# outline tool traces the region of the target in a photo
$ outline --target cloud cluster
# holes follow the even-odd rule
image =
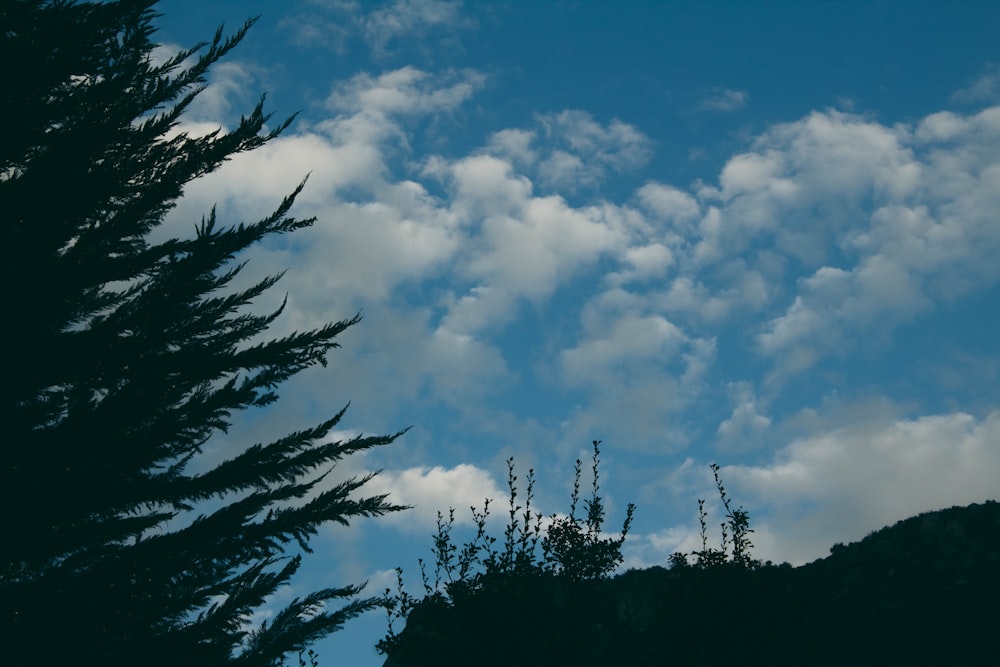
[[[392,4],[374,9],[363,18],[364,32],[375,54],[384,54],[392,41],[401,37],[422,37],[435,28],[459,27],[467,21],[460,14],[461,2],[442,0],[396,0]]]
[[[597,436],[641,452],[673,452],[699,440],[729,452],[778,444],[783,418],[770,408],[783,387],[822,362],[886,344],[895,330],[1000,280],[1000,228],[993,219],[1000,204],[1000,108],[933,114],[912,124],[886,125],[861,115],[826,110],[770,128],[725,164],[714,181],[685,188],[652,180],[639,184],[628,201],[608,201],[599,190],[609,176],[639,169],[650,157],[653,143],[634,126],[574,110],[539,115],[529,127],[502,128],[460,154],[417,152],[418,130],[428,119],[447,124],[488,82],[474,71],[429,72],[408,67],[361,75],[333,85],[322,116],[192,183],[167,226],[186,229],[216,202],[223,220],[253,219],[274,206],[307,173],[312,174],[296,210],[319,219],[312,229],[262,245],[250,254],[252,276],[291,268],[281,286],[291,294],[282,327],[302,330],[364,310],[365,333],[350,332],[336,362],[356,404],[391,415],[393,405],[441,406],[474,412],[484,434],[500,419],[503,393],[540,386],[568,406],[546,432],[574,447]],[[789,505],[822,504],[827,514],[813,514],[815,533],[780,533],[770,518],[758,535],[766,549],[807,557],[840,525],[868,530],[886,517],[987,492],[981,480],[959,485],[958,478],[995,479],[995,420],[954,413],[868,422],[854,428],[818,428],[792,441],[771,464],[726,471],[754,499],[788,497]],[[385,476],[386,487],[432,510],[481,498],[497,489],[486,473],[474,466],[396,471]],[[504,339],[528,308],[556,328],[539,331],[531,364],[529,343]],[[722,355],[750,357],[770,378],[758,385],[719,365]],[[222,113],[233,89],[223,85],[204,112]],[[647,538],[646,550],[689,539],[676,532]],[[721,405],[711,425],[690,425],[713,401]],[[736,354],[721,348],[736,330],[744,347]],[[928,474],[955,469],[938,487],[928,486]],[[324,395],[315,376],[302,396]],[[883,491],[924,479],[921,490]],[[544,318],[557,299],[559,318]],[[238,68],[225,73],[239,87]],[[795,531],[814,525],[791,520]]]
[[[914,125],[885,126],[864,117],[835,111],[815,112],[798,121],[775,126],[754,140],[753,151],[730,158],[714,185],[702,185],[692,195],[663,184],[649,183],[637,192],[644,209],[671,231],[665,244],[678,266],[667,295],[672,311],[705,321],[724,321],[738,303],[767,317],[757,323],[756,351],[773,362],[772,380],[778,384],[813,367],[821,358],[849,353],[864,335],[887,336],[895,327],[931,312],[937,306],[996,283],[1000,270],[992,258],[1000,248],[1000,233],[992,218],[1000,192],[998,153],[1000,149],[1000,108],[989,108],[967,117],[948,112],[931,115]]]
[[[402,42],[423,45],[436,41],[450,42],[453,36],[474,26],[474,22],[461,12],[461,2],[448,0],[394,0],[377,4],[357,2],[353,0],[307,0],[297,12],[281,20],[281,26],[292,34],[294,43],[301,47],[331,48],[340,53],[344,53],[355,36],[360,36],[374,57],[383,60],[392,55]]]
[[[539,163],[537,173],[542,183],[551,188],[567,192],[589,189],[600,184],[608,172],[626,172],[643,166],[652,156],[652,141],[634,127],[617,119],[605,126],[596,121],[586,112],[578,110],[566,110],[556,114],[543,114],[538,119],[545,137],[551,147],[548,155]]]
[[[471,70],[446,74],[432,75],[409,65],[400,69],[388,71],[376,77],[361,73],[342,83],[337,84],[327,101],[328,108],[339,114],[350,114],[381,117],[386,115],[409,116],[425,116],[454,110],[469,99],[483,83],[483,76]]]
[[[486,471],[471,464],[460,464],[452,468],[437,466],[383,471],[365,486],[366,491],[389,494],[392,502],[413,507],[408,510],[383,517],[381,521],[404,530],[424,534],[433,533],[439,511],[446,519],[450,508],[455,510],[455,524],[460,525],[471,525],[472,517],[469,508],[473,507],[482,510],[485,498],[495,507],[506,498],[507,493],[499,489],[491,475]]]
[[[728,388],[731,402],[733,409],[730,417],[721,422],[717,430],[717,434],[723,446],[730,449],[744,449],[751,448],[759,444],[761,439],[770,429],[772,421],[766,414],[762,414],[752,388],[748,382],[729,382]]]
[[[668,363],[670,355],[651,340],[700,341],[690,367],[711,364],[711,332],[739,316],[754,335],[756,353],[772,363],[771,383],[776,387],[827,357],[848,354],[868,332],[891,333],[893,328],[997,279],[1000,232],[991,217],[999,197],[1000,108],[965,116],[943,111],[910,125],[886,126],[860,116],[829,110],[773,127],[753,141],[752,151],[730,158],[714,183],[687,190],[652,181],[637,188],[633,202],[615,203],[595,199],[578,206],[558,192],[598,186],[605,174],[639,168],[651,156],[652,144],[639,130],[615,119],[603,124],[588,114],[571,110],[539,116],[535,127],[499,130],[469,155],[412,158],[409,133],[420,118],[451,116],[486,84],[473,70],[433,74],[406,66],[377,75],[361,74],[335,85],[327,101],[329,115],[232,162],[216,174],[191,184],[181,214],[205,210],[213,199],[238,218],[268,208],[308,172],[312,178],[300,201],[320,222],[287,246],[262,248],[253,259],[264,268],[294,267],[287,279],[293,298],[288,322],[299,328],[328,320],[331,313],[393,302],[400,286],[444,278],[433,307],[421,302],[424,341],[458,340],[499,361],[500,354],[488,334],[510,324],[524,300],[540,304],[580,278],[602,270],[605,283],[643,306],[608,313],[601,332],[585,325],[559,356],[566,388],[606,385],[645,375],[615,371],[627,357]],[[691,370],[680,367],[669,373],[677,389]],[[649,389],[666,397],[671,383],[656,381]],[[618,363],[608,363],[608,349],[617,349]],[[581,315],[600,297],[582,302]]]

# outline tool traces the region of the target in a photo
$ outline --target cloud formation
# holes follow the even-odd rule
[[[727,113],[733,112],[743,108],[746,104],[749,96],[746,91],[737,90],[722,88],[713,88],[704,95],[698,105],[699,111],[709,111]]]
[[[281,26],[294,36],[293,42],[300,47],[330,48],[342,54],[348,49],[352,40],[359,36],[373,56],[381,61],[393,55],[402,42],[417,46],[417,51],[426,50],[429,44],[442,41],[454,47],[452,39],[455,35],[473,27],[476,22],[462,13],[462,2],[447,0],[396,0],[374,4],[358,2],[354,0],[306,0],[298,12],[282,19]]]
[[[458,27],[463,21],[460,11],[462,2],[442,0],[396,0],[391,4],[371,11],[362,20],[366,37],[375,54],[384,54],[392,41],[400,37],[419,38],[427,34],[431,29],[441,27]]]
[[[549,155],[540,162],[538,172],[540,179],[546,186],[568,192],[595,187],[602,182],[607,172],[626,172],[643,166],[652,156],[652,141],[635,127],[616,119],[605,125],[599,123],[587,112],[576,110],[565,110],[556,114],[542,114],[538,118],[544,135],[551,147]]]
[[[909,124],[885,125],[862,115],[827,110],[771,127],[725,163],[714,181],[685,187],[644,179],[624,202],[600,196],[606,177],[638,169],[650,159],[653,143],[636,127],[573,110],[540,115],[529,126],[498,129],[484,136],[481,145],[457,154],[413,149],[428,118],[444,123],[465,108],[489,82],[476,71],[429,72],[407,67],[349,78],[332,86],[323,117],[301,125],[259,150],[235,158],[217,173],[191,184],[169,224],[187,227],[215,202],[225,220],[252,218],[273,207],[307,173],[312,173],[298,209],[319,218],[313,229],[252,250],[250,267],[260,275],[292,267],[282,284],[291,297],[280,327],[299,330],[365,310],[366,333],[350,333],[336,363],[362,413],[391,415],[400,405],[468,410],[483,433],[510,417],[498,406],[506,392],[546,391],[567,405],[561,420],[540,427],[565,451],[598,436],[630,450],[661,455],[698,444],[724,451],[788,445],[775,463],[732,473],[752,493],[771,485],[808,504],[806,482],[796,488],[794,473],[835,459],[846,488],[869,494],[872,521],[920,503],[898,504],[861,488],[872,480],[848,478],[851,456],[884,458],[904,456],[902,432],[985,444],[995,421],[954,414],[902,417],[862,432],[817,429],[791,443],[779,440],[789,417],[771,408],[784,387],[825,361],[880,347],[899,329],[1000,280],[1000,229],[993,220],[1000,201],[1000,107],[967,114],[941,111]],[[445,505],[432,489],[492,484],[473,467],[396,472],[386,479],[407,493]],[[852,509],[831,495],[832,508],[814,536],[777,533],[770,518],[760,534],[772,552],[810,553]],[[542,322],[532,349],[516,348],[506,337],[530,307]],[[743,355],[770,379],[754,383],[719,364]],[[991,470],[991,453],[982,444],[966,446],[962,466]],[[910,475],[943,465],[945,454],[924,448]],[[934,502],[962,496],[950,481],[951,492],[914,494]],[[548,304],[559,300],[560,320],[546,320]],[[692,416],[714,415],[711,426],[696,426]],[[323,394],[311,378],[305,395]]]
[[[950,98],[953,103],[970,105],[988,103],[994,103],[1000,100],[1000,64],[994,64],[987,65],[983,74],[972,81],[969,85],[958,90]]]
[[[486,471],[470,464],[460,464],[452,468],[445,468],[440,466],[411,468],[402,470],[387,470],[380,473],[364,488],[375,493],[388,493],[392,502],[413,506],[410,510],[385,516],[380,521],[406,531],[424,534],[433,533],[439,511],[447,518],[449,508],[456,509],[455,518],[456,525],[471,525],[472,519],[469,508],[473,506],[482,510],[484,499],[489,498],[494,506],[506,499],[507,491],[501,491],[490,474]]]

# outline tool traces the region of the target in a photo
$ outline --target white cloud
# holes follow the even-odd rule
[[[952,94],[951,99],[952,103],[966,104],[987,103],[1000,101],[1000,64],[991,64],[985,68],[984,73],[965,87]]]
[[[552,146],[551,152],[539,165],[538,178],[550,187],[571,191],[596,185],[603,181],[608,171],[625,172],[642,166],[652,157],[652,141],[633,126],[616,119],[603,126],[588,113],[578,110],[565,110],[556,114],[545,114],[538,117],[545,136]]]
[[[581,157],[562,150],[555,150],[539,165],[540,181],[551,188],[573,191],[579,188],[592,187],[598,184],[604,176],[604,171],[598,166],[593,164],[587,165]]]
[[[491,136],[488,145],[489,151],[516,164],[530,166],[537,160],[537,152],[530,146],[536,139],[535,133],[527,130],[519,129],[507,129],[495,133]]]
[[[626,571],[630,569],[644,569],[656,566],[665,567],[669,557],[675,553],[689,553],[701,548],[700,537],[697,531],[689,526],[674,526],[653,532],[644,534],[629,534],[622,548],[623,562],[619,571]]]
[[[476,22],[461,13],[461,2],[444,0],[396,0],[384,3],[362,3],[351,0],[308,0],[300,12],[282,19],[279,25],[293,33],[295,44],[300,47],[326,47],[344,54],[353,38],[360,37],[378,59],[392,54],[394,44],[408,40],[427,50],[428,45],[444,43],[453,48],[456,35],[474,26]]]
[[[433,28],[450,27],[459,27],[468,22],[461,17],[461,2],[441,0],[396,0],[392,4],[372,11],[363,19],[364,32],[375,54],[384,54],[392,41],[401,37],[420,38]]]
[[[706,93],[698,105],[698,110],[722,112],[726,113],[737,111],[745,106],[748,98],[748,93],[744,91],[721,88],[714,88]]]
[[[511,318],[516,306],[516,297],[510,292],[500,288],[477,285],[461,296],[457,297],[453,294],[448,294],[444,303],[447,313],[442,320],[441,328],[460,336],[470,336],[486,331],[491,327],[507,321]]]
[[[789,199],[796,194],[797,187],[793,181],[783,177],[787,167],[784,156],[776,151],[767,151],[763,153],[750,153],[738,155],[730,159],[725,166],[719,178],[722,189],[720,195],[723,200],[730,201],[739,196],[750,194],[763,194],[780,199]]]
[[[455,333],[442,326],[435,331],[426,350],[426,357],[423,363],[425,372],[433,376],[434,388],[437,393],[454,405],[461,405],[473,398],[477,398],[497,388],[498,383],[505,379],[509,372],[499,351],[489,343],[478,340],[466,334]]]
[[[244,114],[256,104],[262,91],[267,88],[267,73],[265,69],[235,60],[227,60],[214,64],[207,75],[207,82],[202,84],[202,89],[184,112],[180,127],[169,132],[168,136],[174,136],[184,130],[192,136],[200,136],[222,128],[236,125],[240,115]],[[160,67],[186,49],[176,44],[157,44],[150,54],[150,65]],[[181,62],[173,72],[172,77],[195,65],[200,53],[204,53],[204,48]]]
[[[292,33],[291,43],[300,48],[319,47],[330,49],[341,55],[345,53],[352,36],[361,32],[360,25],[364,16],[359,2],[355,0],[305,0],[301,3],[302,11],[282,17],[277,26]]]
[[[928,143],[933,142],[954,140],[964,133],[967,126],[966,119],[961,115],[948,111],[941,111],[929,115],[918,124],[915,134],[918,139]]]
[[[241,113],[245,113],[247,108],[252,107],[259,95],[261,73],[246,64],[235,61],[223,61],[212,66],[208,85],[197,96],[185,113],[188,118],[194,121],[217,120],[227,120],[234,115],[234,107]]]
[[[922,170],[907,143],[912,139],[909,130],[901,127],[889,128],[852,115],[831,111],[824,113],[815,112],[797,122],[777,125],[754,141],[754,151],[732,157],[720,173],[719,187],[703,187],[698,193],[703,202],[717,201],[702,218],[696,254],[706,263],[742,253],[752,241],[769,240],[777,249],[812,267],[822,264],[844,231],[858,224],[865,200],[873,195],[886,203],[900,201],[917,190]]]
[[[601,383],[607,380],[608,375],[633,364],[665,363],[677,355],[681,347],[686,341],[686,337],[678,327],[662,317],[627,315],[613,322],[610,331],[603,336],[590,338],[582,342],[576,347],[563,352],[561,362],[566,379],[570,384],[584,386]]]
[[[777,452],[771,463],[759,466],[727,466],[720,473],[740,503],[751,509],[751,517],[767,517],[755,523],[756,554],[762,558],[800,563],[825,555],[832,544],[859,540],[872,531],[907,516],[955,505],[962,505],[997,498],[996,480],[1000,478],[1000,413],[995,412],[982,419],[960,412],[909,419],[870,418],[798,438]]]
[[[633,126],[616,119],[612,120],[607,126],[602,126],[587,113],[579,110],[565,110],[560,113],[541,117],[542,124],[550,134],[566,142],[573,151],[580,155],[591,156],[617,170],[633,169],[644,165],[651,156],[651,140]]]
[[[618,286],[635,281],[644,281],[663,277],[674,262],[673,254],[669,248],[660,243],[653,243],[646,245],[638,245],[627,248],[622,255],[622,261],[630,267],[622,272],[612,272],[606,275],[606,279],[611,285]]]
[[[824,356],[851,351],[861,339],[880,341],[899,325],[931,311],[937,303],[955,299],[1000,280],[1000,268],[993,259],[1000,250],[1000,230],[992,215],[1000,201],[1000,107],[965,116],[946,112],[931,115],[914,125],[885,126],[860,116],[834,111],[814,112],[802,120],[773,127],[753,142],[754,151],[732,157],[719,174],[718,184],[698,187],[698,208],[672,191],[663,207],[701,216],[696,228],[674,225],[672,229],[685,240],[669,243],[679,268],[665,302],[672,313],[697,314],[704,322],[730,318],[741,284],[752,287],[757,310],[795,285],[781,314],[764,323],[756,339],[761,353],[775,360],[775,382],[809,369]],[[740,256],[747,266],[719,285],[718,267]],[[639,190],[640,200],[653,213],[655,189]]]
[[[821,357],[828,354],[845,354],[851,347],[850,337],[864,333],[869,336],[883,335],[896,324],[909,319],[930,306],[915,278],[889,257],[879,254],[866,259],[849,272],[831,267],[822,267],[812,276],[801,281],[800,294],[784,314],[770,321],[757,340],[760,350],[766,355],[791,360],[781,362],[784,371],[797,373],[804,370]]]
[[[438,511],[447,517],[449,508],[455,508],[456,525],[471,524],[472,518],[468,508],[472,506],[482,508],[484,499],[489,498],[494,506],[507,497],[507,492],[500,489],[489,472],[471,464],[460,464],[452,468],[437,466],[381,471],[364,489],[373,493],[389,493],[391,502],[413,506],[413,509],[383,517],[380,522],[411,532],[425,533],[433,532]]]
[[[450,179],[455,191],[452,207],[464,218],[470,220],[489,216],[520,215],[532,197],[532,182],[526,177],[514,172],[512,165],[508,162],[488,155],[478,155],[460,159],[443,167]]]
[[[169,60],[185,50],[184,47],[174,43],[162,43],[155,45],[150,54],[150,64],[155,67],[162,66]],[[185,69],[195,62],[196,56],[188,57],[190,58],[179,65],[180,69]]]
[[[664,265],[670,263],[670,249],[662,243],[640,243],[632,247],[633,240],[649,231],[638,212],[609,204],[573,207],[560,195],[537,196],[532,179],[516,167],[537,170],[539,174],[567,173],[551,167],[551,160],[565,158],[575,165],[584,165],[578,156],[554,147],[557,143],[595,159],[597,165],[582,166],[588,173],[637,164],[645,139],[633,129],[616,120],[604,127],[582,112],[565,112],[542,118],[546,142],[540,143],[536,132],[509,128],[491,136],[486,151],[455,159],[433,156],[423,162],[423,175],[441,181],[450,192],[446,217],[467,232],[457,269],[471,284],[463,289],[448,290],[444,326],[457,334],[473,334],[485,327],[502,325],[510,318],[519,299],[545,300],[563,284],[604,256],[616,256],[629,268],[619,276],[625,280],[661,275]],[[549,165],[537,163],[544,156]]]
[[[641,187],[637,192],[640,201],[645,208],[656,216],[682,228],[688,223],[699,217],[701,212],[699,204],[691,195],[671,186],[655,182],[649,182]]]
[[[417,430],[430,426],[424,415],[431,410],[445,409],[457,420],[482,404],[490,404],[516,383],[517,379],[493,341],[457,333],[443,324],[437,325],[430,309],[397,305],[391,308],[368,304],[363,311],[363,321],[337,338],[344,349],[332,352],[329,358],[331,370],[317,369],[304,372],[282,390],[282,404],[297,402],[304,411],[325,407],[324,413],[329,414],[350,401],[349,424],[366,424],[366,432],[396,431],[402,425],[414,425]],[[332,297],[324,309],[311,308],[306,311],[310,326],[325,313],[327,321],[355,313]],[[410,433],[405,440],[411,445],[425,435]]]
[[[719,177],[721,189],[705,188],[699,193],[703,200],[719,199],[723,204],[709,207],[699,225],[700,236],[695,251],[696,257],[704,264],[739,255],[756,239],[765,239],[773,243],[783,252],[810,263],[823,259],[826,247],[837,230],[833,225],[846,225],[847,221],[833,217],[809,215],[808,207],[820,204],[826,197],[819,189],[826,186],[812,183],[811,169],[820,165],[796,165],[787,153],[769,149],[763,152],[738,155],[729,161]],[[843,189],[831,188],[829,194],[834,198],[849,197],[856,201],[861,197],[857,190],[845,183]],[[792,214],[801,211],[803,215],[793,218]]]
[[[378,113],[390,115],[422,115],[453,110],[468,100],[484,84],[484,76],[472,70],[433,75],[410,66],[385,72],[375,78],[365,73],[356,75],[347,81],[336,85],[327,102],[328,107],[335,112],[354,114],[359,112]]]
[[[595,432],[627,449],[674,448],[687,444],[691,434],[686,432],[679,417],[704,391],[704,375],[716,356],[714,339],[692,337],[660,313],[652,311],[649,297],[615,288],[593,297],[584,308],[581,317],[582,331],[576,344],[563,350],[558,357],[559,375],[565,387],[584,394],[594,407],[589,412],[579,411],[564,425],[564,441],[584,441]]]
[[[532,198],[526,201],[519,218],[504,216],[490,218],[483,223],[482,238],[487,250],[470,261],[468,270],[471,275],[488,278],[517,293],[532,297],[546,296],[552,292],[562,279],[572,274],[577,268],[591,263],[607,251],[624,245],[626,239],[617,230],[610,228],[597,208],[573,209],[561,197],[549,196]]]
[[[770,299],[769,287],[761,274],[757,271],[748,269],[740,263],[734,263],[725,273],[724,279],[729,285],[712,290],[704,284],[687,275],[680,276],[672,280],[668,289],[657,297],[657,302],[668,312],[674,314],[682,314],[700,323],[716,325],[728,318],[736,311],[753,312],[760,310]]]
[[[480,327],[505,323],[518,299],[542,300],[547,298],[566,281],[604,255],[621,251],[628,243],[627,223],[613,207],[594,207],[574,208],[559,196],[534,196],[531,180],[515,172],[511,163],[490,155],[474,155],[449,163],[438,159],[432,170],[447,179],[454,192],[449,215],[471,230],[458,269],[474,286],[460,298],[450,299],[449,327],[459,326],[456,332],[471,333],[466,327],[474,323]],[[471,234],[478,227],[478,235]]]
[[[743,382],[734,382],[728,384],[727,388],[733,408],[731,416],[720,424],[717,430],[717,434],[723,447],[729,450],[744,450],[756,447],[771,427],[771,419],[760,412],[757,400],[749,383]]]

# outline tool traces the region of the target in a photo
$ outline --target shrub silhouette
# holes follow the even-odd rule
[[[599,441],[594,441],[592,463],[592,495],[584,501],[585,518],[581,519],[576,516],[579,495],[581,472],[581,460],[576,460],[573,490],[571,496],[570,514],[566,517],[554,517],[542,541],[544,566],[550,571],[575,580],[602,578],[612,573],[623,561],[621,549],[632,522],[635,506],[631,503],[627,506],[626,515],[620,535],[616,538],[601,538],[601,528],[605,519],[605,512],[602,500],[599,494]]]
[[[411,595],[404,586],[402,568],[397,568],[397,591],[386,589],[384,599],[388,622],[387,635],[377,645],[377,650],[386,655],[410,654],[414,649],[413,631],[404,637],[395,630],[396,622],[405,620],[410,628],[415,617],[423,617],[422,625],[437,625],[456,610],[467,615],[474,609],[488,617],[509,612],[524,622],[538,621],[537,628],[545,627],[544,618],[536,618],[548,606],[539,604],[538,594],[544,591],[550,603],[557,600],[559,608],[568,602],[567,595],[575,592],[566,587],[567,582],[579,584],[606,579],[623,561],[621,549],[632,523],[635,507],[630,502],[619,535],[605,537],[601,530],[606,518],[603,500],[599,494],[600,441],[594,440],[593,445],[591,495],[583,501],[584,516],[577,516],[583,462],[576,460],[569,516],[551,516],[547,527],[543,527],[544,516],[532,508],[535,478],[533,469],[527,473],[524,504],[518,504],[519,492],[513,457],[508,459],[508,519],[501,544],[486,531],[491,503],[486,499],[482,510],[470,507],[476,531],[472,539],[459,547],[452,538],[456,510],[450,508],[446,517],[439,511],[432,549],[434,560],[433,573],[429,573],[423,560],[418,561],[425,595],[421,598]]]
[[[734,510],[719,474],[720,467],[713,463],[709,466],[713,473],[714,481],[725,511],[726,520],[720,524],[721,534],[721,546],[716,549],[708,546],[707,525],[707,514],[705,510],[705,500],[701,499],[697,500],[702,548],[689,554],[696,559],[694,566],[703,569],[712,568],[729,563],[745,569],[754,569],[761,565],[760,561],[752,558],[750,554],[753,545],[748,536],[754,531],[750,527],[749,513],[741,506]],[[688,560],[688,555],[677,551],[668,558],[669,565],[674,568],[683,568],[693,566]],[[731,555],[727,553],[727,546],[732,549]]]
[[[526,506],[517,505],[516,477],[510,461],[511,514],[502,545],[485,533],[486,510],[475,512],[477,535],[461,548],[450,538],[455,513],[441,518],[434,546],[436,565],[431,573],[424,572],[424,597],[406,595],[400,575],[398,592],[385,598],[390,621],[406,621],[403,631],[391,630],[377,647],[387,656],[385,667],[416,667],[426,665],[648,665],[765,664],[772,665],[993,664],[997,652],[990,640],[1000,615],[1000,502],[930,512],[882,529],[853,545],[833,545],[830,556],[799,567],[756,560],[751,555],[749,513],[734,506],[721,481],[718,465],[711,466],[725,514],[720,547],[709,546],[705,501],[698,500],[702,547],[688,554],[673,554],[667,566],[628,571],[612,578],[602,563],[620,563],[620,548],[629,524],[618,538],[602,538],[581,517],[563,545],[586,545],[574,553],[604,555],[594,540],[618,546],[617,557],[576,569],[546,561],[556,550],[538,556],[534,548],[562,537],[530,510],[533,474],[529,473]]]
[[[489,499],[480,510],[471,507],[475,532],[471,540],[460,546],[452,538],[456,510],[439,513],[432,548],[434,568],[419,560],[423,597],[411,595],[404,586],[402,568],[397,568],[397,592],[384,591],[389,630],[376,649],[387,656],[386,665],[461,664],[474,660],[481,665],[508,664],[511,641],[530,650],[530,656],[518,657],[519,664],[609,664],[629,652],[615,640],[636,632],[655,605],[630,618],[636,606],[626,599],[616,600],[610,577],[623,561],[622,547],[630,529],[636,506],[630,503],[619,535],[607,536],[601,532],[607,515],[600,492],[600,441],[594,441],[591,465],[592,483],[590,495],[580,504],[582,461],[576,460],[569,515],[545,517],[533,510],[534,470],[528,472],[523,506],[518,503],[519,493],[513,458],[508,459],[508,518],[502,541],[488,534]],[[705,500],[698,500],[703,548],[688,555],[675,553],[669,560],[675,570],[729,575],[723,587],[730,594],[743,583],[734,574],[760,565],[751,556],[749,514],[741,507],[734,509],[720,478],[718,465],[710,465],[726,513],[720,548],[708,547]],[[396,625],[405,620],[405,630],[397,632]]]

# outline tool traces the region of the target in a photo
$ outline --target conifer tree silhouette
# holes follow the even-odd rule
[[[274,665],[376,604],[353,585],[317,590],[296,599],[264,623],[250,622],[271,594],[288,582],[319,525],[400,510],[381,496],[362,495],[367,475],[316,485],[343,457],[394,441],[401,433],[331,442],[327,436],[345,412],[271,442],[255,444],[205,472],[189,466],[212,435],[227,428],[234,412],[274,402],[276,385],[307,367],[323,363],[338,334],[359,321],[358,316],[272,340],[261,337],[280,313],[248,315],[247,307],[281,277],[271,276],[245,289],[234,289],[238,253],[267,236],[291,232],[313,223],[287,215],[302,183],[270,215],[255,223],[221,226],[212,211],[190,239],[149,240],[188,182],[218,168],[228,157],[257,148],[289,127],[291,118],[268,129],[262,99],[234,130],[193,137],[173,130],[200,90],[210,67],[238,44],[254,21],[249,21],[227,39],[220,28],[212,41],[181,52],[160,65],[151,57],[155,0],[96,2],[5,0],[0,6],[0,81],[6,101],[0,107],[0,246],[6,254],[0,268],[5,285],[5,375],[0,391],[0,422],[4,431],[0,478],[0,502],[6,518],[0,544],[0,624],[4,665]]]

